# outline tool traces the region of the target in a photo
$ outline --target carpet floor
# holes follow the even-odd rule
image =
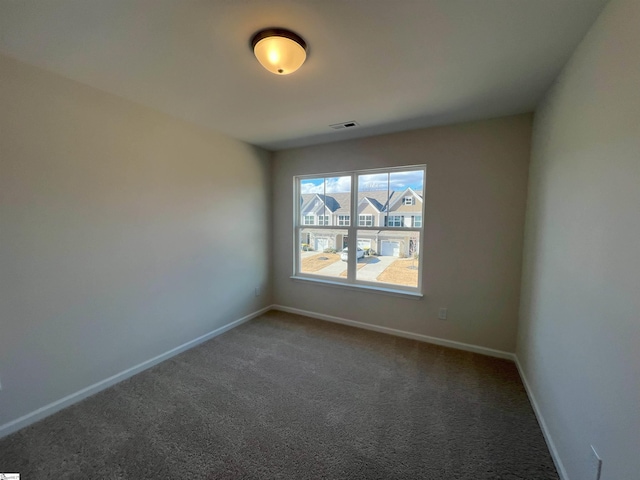
[[[0,472],[19,472],[24,480],[47,479],[377,479],[558,480],[557,473],[516,369],[512,362],[279,312],[270,312],[0,440]]]

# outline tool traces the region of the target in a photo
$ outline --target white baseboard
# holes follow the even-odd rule
[[[516,354],[515,359],[516,365],[532,407],[542,431],[545,440],[556,468],[561,480],[569,480],[569,478],[564,467],[554,443],[538,405],[532,390],[527,380],[527,378]]]
[[[309,317],[415,340],[514,361],[540,426],[561,480],[569,480],[568,476],[540,411],[534,395],[528,383],[527,379],[516,355],[512,353],[475,345],[379,326],[333,316],[280,305],[271,305],[252,313],[159,355],[40,408],[17,419],[0,426],[0,438],[6,436],[124,380],[178,354],[183,352],[263,314],[270,310],[275,310],[303,315]]]
[[[309,317],[393,335],[457,349],[473,352],[514,361],[539,424],[553,460],[561,480],[569,480],[568,476],[548,429],[526,377],[517,357],[516,354],[474,345],[404,331],[386,327],[379,326],[328,315],[280,305],[272,305],[270,309],[302,315]]]
[[[246,322],[272,309],[271,305],[261,309],[203,335],[150,359],[69,395],[5,424],[0,427],[0,438],[8,435],[84,399],[174,356],[198,345]]]
[[[334,316],[299,309],[280,305],[272,305],[271,309],[300,315],[369,330],[424,342],[452,348],[515,361],[515,354],[508,352],[489,348],[425,335],[414,333],[382,326],[378,326]]]

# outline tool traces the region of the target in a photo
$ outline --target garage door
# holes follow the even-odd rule
[[[367,249],[371,247],[371,241],[370,239],[364,240],[358,239],[357,244],[357,246],[363,249]]]
[[[316,239],[315,240],[315,249],[318,251],[322,252],[326,249],[328,248],[328,239],[326,238],[318,238]]]
[[[384,256],[391,256],[398,257],[400,252],[399,251],[399,242],[386,241],[382,241],[381,250],[381,254]]]

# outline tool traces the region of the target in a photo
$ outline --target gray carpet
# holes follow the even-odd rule
[[[278,312],[271,312],[1,440],[0,445],[0,472],[20,472],[24,480],[45,479],[317,479],[559,479],[514,364],[506,361]]]

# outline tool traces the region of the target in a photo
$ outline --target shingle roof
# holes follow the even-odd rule
[[[378,190],[376,191],[366,191],[360,192],[360,199],[366,198],[376,209],[380,212],[384,211],[388,202],[387,194],[387,190]],[[394,197],[396,193],[395,191],[391,191],[389,195],[389,199]]]
[[[321,199],[332,213],[342,213],[344,212],[349,213],[349,209],[350,193],[333,193],[328,195],[318,194],[302,194],[302,210],[317,197]]]
[[[322,200],[332,213],[343,214],[350,214],[349,206],[351,195],[349,192],[338,192],[325,195],[313,193],[305,194],[301,194],[302,204],[302,211],[316,196]],[[391,191],[387,200],[387,190],[363,191],[359,192],[359,199],[367,198],[376,209],[381,212],[385,210],[388,204],[388,200],[392,200],[406,191],[406,189],[401,191]],[[422,190],[414,190],[418,195],[422,198]]]

